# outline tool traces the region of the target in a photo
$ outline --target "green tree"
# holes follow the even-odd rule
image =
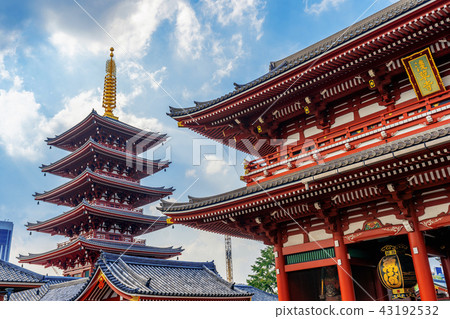
[[[275,267],[275,258],[273,250],[273,246],[269,246],[261,250],[261,256],[257,258],[255,263],[252,267],[253,274],[251,274],[247,280],[247,284],[248,284],[254,287],[270,293],[276,294],[277,292],[276,274]]]

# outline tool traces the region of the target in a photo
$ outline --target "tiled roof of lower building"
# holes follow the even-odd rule
[[[103,253],[97,262],[97,271],[99,267],[106,277],[108,281],[121,291],[130,295],[168,297],[176,297],[180,298],[187,297],[221,298],[226,297],[250,297],[252,294],[236,288],[234,285],[221,278],[217,272],[213,262],[191,262],[171,260],[164,260],[140,257]]]
[[[11,301],[68,301],[72,299],[76,295],[77,295],[84,286],[88,279],[89,278],[62,277],[45,277],[46,283],[41,287],[15,293],[12,294],[10,298]]]
[[[29,283],[39,283],[43,281],[44,276],[31,271],[13,264],[5,261],[0,260],[0,283],[5,282]]]
[[[46,294],[41,297],[40,301],[68,301],[73,300],[74,297],[79,294],[80,290],[84,287],[89,278],[82,278],[75,280],[66,282],[52,285],[50,285],[48,290]]]
[[[245,291],[253,294],[252,301],[278,301],[278,296],[274,294],[269,293],[249,285],[241,284],[236,284],[235,287],[243,291]]]

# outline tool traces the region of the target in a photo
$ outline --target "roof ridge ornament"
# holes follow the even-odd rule
[[[110,49],[111,53],[110,54],[110,59],[106,61],[106,74],[105,78],[103,96],[103,100],[102,107],[105,108],[105,112],[103,116],[105,116],[113,119],[118,120],[118,117],[114,116],[113,111],[116,107],[116,69],[115,62],[113,59],[114,55],[113,53],[114,49],[112,46]]]

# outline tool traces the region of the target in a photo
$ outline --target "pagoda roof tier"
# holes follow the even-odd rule
[[[35,223],[29,223],[25,225],[29,231],[35,231],[47,233],[54,235],[65,235],[62,230],[67,229],[72,229],[74,225],[88,224],[92,217],[98,217],[102,222],[105,221],[124,222],[127,224],[133,224],[137,230],[131,235],[138,236],[158,230],[167,227],[168,225],[166,216],[151,216],[129,210],[107,207],[89,203],[84,199],[78,206],[64,213],[45,221],[39,221]]]
[[[287,218],[281,205],[288,206],[292,202],[299,206],[296,212],[302,216],[314,216],[317,210],[307,201],[312,201],[315,196],[327,197],[327,191],[322,191],[321,187],[332,184],[324,181],[335,177],[338,179],[348,172],[364,170],[369,173],[358,173],[357,176],[368,174],[375,174],[379,179],[381,174],[395,178],[400,178],[401,174],[397,173],[391,174],[392,170],[400,168],[399,159],[408,156],[416,156],[415,163],[423,162],[422,167],[429,169],[440,169],[441,165],[448,165],[447,155],[450,144],[450,125],[443,126],[422,132],[415,135],[403,138],[328,162],[299,171],[284,175],[252,185],[214,196],[199,198],[190,197],[190,201],[185,203],[174,203],[162,200],[161,205],[158,209],[173,219],[173,223],[180,223],[195,228],[238,237],[260,240],[264,239],[251,229],[261,223],[261,219],[267,217],[271,219],[270,225],[274,225],[279,218]],[[364,192],[374,201],[379,194],[375,183],[358,182],[352,181],[353,187],[365,188]],[[251,215],[255,225],[239,225],[236,220],[240,219],[243,214]],[[339,194],[346,191],[341,182],[339,187],[333,186],[333,197],[345,196]],[[433,151],[439,158],[432,163],[429,159]],[[261,213],[268,209],[271,213],[266,216]],[[384,163],[396,162],[393,167]],[[409,167],[408,159],[402,165]],[[375,168],[379,165],[383,165],[382,170]],[[402,174],[408,174],[407,168]]]
[[[143,186],[137,183],[130,182],[119,178],[106,176],[92,171],[89,168],[75,178],[66,183],[47,192],[34,194],[35,199],[47,202],[74,207],[80,203],[84,198],[83,193],[91,191],[92,186],[94,183],[96,187],[103,186],[107,187],[107,191],[112,191],[115,189],[122,192],[127,192],[137,197],[136,201],[133,205],[133,208],[148,204],[169,195],[171,195],[174,190],[173,188],[157,187],[151,187]]]
[[[53,265],[57,265],[51,261],[60,261],[66,258],[70,258],[74,259],[80,256],[85,256],[85,251],[101,253],[101,251],[120,254],[125,252],[129,255],[136,256],[142,256],[166,259],[176,256],[181,255],[183,249],[180,247],[176,248],[172,247],[156,247],[110,240],[105,240],[86,238],[82,236],[78,236],[75,240],[69,241],[55,249],[50,251],[38,254],[18,255],[19,262],[42,265],[47,267]]]
[[[402,0],[381,11],[307,48],[279,61],[271,63],[271,71],[244,85],[235,85],[235,90],[221,97],[205,102],[195,102],[195,107],[179,108],[170,107],[168,115],[177,120],[179,126],[188,128],[203,136],[224,143],[233,139],[237,142],[230,145],[249,154],[254,150],[241,140],[248,140],[253,146],[261,139],[280,139],[275,130],[293,116],[306,115],[305,107],[312,113],[331,102],[337,101],[350,92],[356,94],[368,89],[368,81],[363,78],[370,70],[386,68],[386,64],[397,61],[419,46],[424,47],[440,41],[446,41],[449,27],[448,20],[450,13],[447,5],[440,1],[424,0]],[[275,152],[276,148],[265,142],[258,150],[262,156]],[[387,67],[390,77],[404,72],[403,68]],[[436,58],[444,55],[446,50],[435,54]]]
[[[133,166],[133,170],[134,172],[129,175],[137,179],[141,179],[157,172],[169,166],[170,162],[157,160],[148,160],[130,153],[125,152],[125,150],[119,150],[95,141],[90,137],[87,142],[76,150],[65,157],[51,164],[41,166],[42,172],[47,172],[64,177],[72,178],[77,175],[72,174],[72,171],[77,171],[82,172],[86,166],[86,163],[96,157],[97,161],[101,160],[103,158],[105,162],[115,160],[123,166],[126,167],[130,161]]]
[[[94,109],[87,117],[77,124],[63,133],[52,138],[47,138],[46,144],[70,151],[76,150],[79,146],[87,141],[90,137],[94,137],[97,133],[97,129],[101,128],[109,132],[113,132],[123,138],[124,140],[129,141],[138,146],[139,147],[133,146],[132,151],[137,153],[141,153],[167,140],[167,135],[143,130],[106,116],[100,116]]]

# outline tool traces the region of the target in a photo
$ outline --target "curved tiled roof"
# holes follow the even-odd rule
[[[66,131],[52,138],[47,138],[46,142],[51,144],[58,139],[65,136],[65,135],[69,136],[71,132],[75,131],[77,127],[81,125],[82,123],[86,122],[93,116],[99,120],[104,121],[113,125],[116,127],[121,127],[125,129],[133,134],[142,134],[144,131],[138,128],[132,126],[121,121],[110,118],[106,116],[100,116],[93,108],[91,112],[81,121]],[[167,134],[161,134],[147,131],[145,135],[154,135],[160,140],[166,139]]]
[[[10,298],[11,301],[36,301],[41,300],[54,285],[58,285],[63,283],[67,283],[76,280],[80,280],[79,278],[73,277],[51,276],[45,276],[44,280],[45,284],[39,288],[35,288],[13,293]],[[59,300],[64,301],[69,300],[63,297],[68,293],[58,294],[61,299],[52,299],[55,300]],[[65,286],[68,286],[71,284],[77,284],[75,283],[71,283]],[[83,283],[86,281],[84,279]]]
[[[79,236],[76,240],[74,240],[67,245],[60,247],[50,251],[38,254],[33,254],[31,253],[27,256],[19,255],[19,259],[24,262],[33,259],[46,256],[47,255],[61,251],[69,247],[76,247],[80,243],[85,244],[85,248],[94,246],[93,247],[97,250],[127,251],[131,254],[133,252],[148,254],[154,253],[159,255],[162,254],[171,255],[175,256],[180,254],[183,250],[181,247],[175,248],[173,246],[169,247],[157,247],[117,241],[110,241],[95,239],[87,239],[83,236]]]
[[[249,297],[253,294],[238,289],[232,284],[226,281],[220,277],[216,270],[213,262],[193,262],[170,260],[162,260],[150,258],[128,256],[126,255],[120,256],[115,254],[103,253],[97,262],[97,271],[99,267],[107,278],[116,288],[125,293],[132,295],[143,295],[163,297],[201,297],[205,298],[236,297]]]
[[[49,286],[47,292],[38,300],[43,301],[70,301],[74,299],[84,287],[89,278],[83,278],[75,280],[52,285]]]
[[[270,71],[264,75],[244,85],[235,85],[235,90],[221,97],[202,103],[195,103],[195,107],[181,108],[177,108],[169,107],[170,113],[167,114],[172,117],[182,116],[206,109],[216,104],[241,93],[292,69],[306,63],[319,56],[349,42],[357,37],[393,20],[424,3],[432,1],[433,0],[400,0],[400,1],[349,27],[336,33],[329,37],[294,54],[278,61],[270,63]]]
[[[133,163],[145,163],[148,165],[155,165],[159,167],[166,167],[171,163],[168,161],[162,161],[159,159],[153,160],[149,160],[145,158],[140,157],[134,154],[125,152],[123,151],[108,147],[95,141],[91,136],[83,145],[73,152],[62,158],[57,161],[47,165],[40,165],[43,172],[50,171],[53,167],[57,166],[71,158],[76,156],[80,156],[82,152],[88,145],[92,145],[100,150],[110,152],[117,154],[117,156]]]
[[[159,224],[167,224],[167,216],[155,216],[147,215],[119,209],[105,207],[96,205],[92,205],[88,203],[84,198],[81,203],[74,208],[64,213],[50,219],[43,221],[37,221],[36,223],[32,223],[28,222],[25,226],[28,228],[32,227],[33,229],[37,226],[43,225],[62,218],[71,214],[75,211],[83,207],[98,210],[107,214],[110,213],[110,214],[122,216],[128,218],[138,219],[143,222],[152,223],[158,223],[158,226],[161,227]]]
[[[116,178],[107,176],[94,172],[87,167],[84,172],[80,173],[77,177],[49,191],[42,193],[37,193],[37,192],[33,195],[36,200],[43,200],[45,201],[48,196],[54,196],[60,189],[67,188],[72,185],[75,185],[78,181],[88,177],[89,176],[101,179],[106,180],[106,183],[110,183],[113,185],[118,185],[118,187],[130,187],[134,191],[138,192],[140,191],[147,194],[154,192],[164,196],[169,195],[176,189],[171,188],[159,187],[155,187],[143,186],[143,185]],[[139,188],[139,190],[135,189]],[[53,194],[54,195],[48,195]]]
[[[44,276],[34,272],[5,261],[0,260],[0,286],[2,282],[7,283],[7,282],[24,283],[43,283]]]
[[[444,137],[446,137],[446,142],[449,142],[448,136],[450,136],[450,125],[437,128],[423,132],[379,146],[331,161],[321,165],[316,166],[266,181],[262,182],[257,185],[252,185],[248,187],[244,187],[225,193],[209,197],[197,198],[193,201],[186,203],[175,203],[161,200],[161,207],[157,208],[164,213],[182,213],[186,210],[194,209],[224,202],[237,200],[241,197],[246,196],[255,195],[259,193],[264,193],[275,187],[296,183],[305,178],[309,178],[323,173],[341,168],[357,163],[363,163],[367,160],[378,157],[400,150]],[[318,152],[314,150],[312,153]]]

